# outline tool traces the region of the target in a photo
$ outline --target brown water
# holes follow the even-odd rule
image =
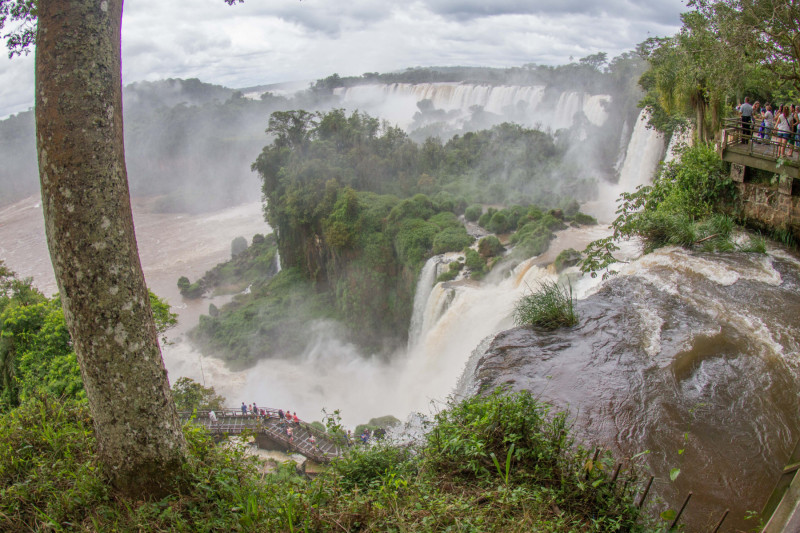
[[[186,300],[181,297],[176,285],[178,277],[185,275],[194,281],[215,265],[230,258],[230,243],[236,236],[244,236],[249,241],[255,233],[267,234],[272,231],[263,219],[261,202],[255,202],[200,215],[152,213],[149,199],[141,198],[133,200],[133,212],[140,257],[148,286],[154,292],[168,301],[179,316],[179,327],[168,336],[176,337],[197,323],[199,314],[207,312],[210,299]],[[0,209],[0,258],[21,277],[33,277],[35,286],[50,296],[58,291],[46,243],[40,197],[34,196]]]
[[[644,460],[648,471],[656,476],[656,497],[651,498],[651,510],[677,509],[689,491],[695,492],[684,521],[692,532],[709,530],[727,508],[732,510],[722,531],[753,528],[756,524],[744,520],[746,510],[760,511],[800,435],[800,415],[797,409],[800,312],[800,261],[777,251],[773,257],[745,254],[704,255],[665,249],[625,266],[622,273],[601,285],[598,291],[578,301],[579,326],[546,334],[520,328],[501,333],[478,364],[473,386],[508,384],[517,390],[526,389],[572,414],[579,439],[611,449],[622,457],[649,450]],[[674,483],[669,481],[669,470],[676,467],[682,471]]]

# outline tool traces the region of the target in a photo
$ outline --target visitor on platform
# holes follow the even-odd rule
[[[768,104],[766,106],[766,110],[763,116],[764,117],[765,133],[765,140],[769,141],[773,134],[772,130],[774,126],[774,117],[772,105]]]
[[[745,97],[744,104],[741,105],[739,110],[741,115],[743,134],[742,142],[746,143],[750,140],[752,133],[752,123],[753,107],[749,101],[749,97]]]
[[[786,156],[786,151],[787,143],[789,139],[791,130],[789,122],[789,106],[783,106],[776,116],[776,129],[778,133],[778,143],[779,145],[777,154],[778,158]]]
[[[245,403],[243,402],[242,401],[241,408],[242,416],[246,416],[247,412],[247,407]]]

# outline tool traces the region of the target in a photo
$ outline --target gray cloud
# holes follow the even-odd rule
[[[550,0],[494,0],[490,2],[483,0],[424,0],[426,5],[432,12],[461,20],[502,15],[535,15],[550,16],[587,15],[616,17],[621,20],[631,19],[642,20],[653,20],[663,24],[675,24],[679,21],[677,14],[683,7],[683,2],[679,0],[672,0],[656,2],[648,2],[624,0],[561,0],[557,2]]]
[[[193,0],[191,8],[179,1],[141,0],[126,3],[123,19],[123,82],[189,76],[235,88],[274,82],[317,79],[336,72],[342,75],[358,75],[366,72],[396,70],[414,66],[515,66],[525,63],[558,64],[604,50],[612,57],[632,48],[650,35],[670,35],[679,29],[679,12],[685,8],[679,0],[648,2],[621,0],[580,1],[462,0],[413,0],[405,3],[394,0],[290,0],[250,1],[229,8],[220,0]],[[12,60],[0,59],[0,118],[33,105],[33,57]]]

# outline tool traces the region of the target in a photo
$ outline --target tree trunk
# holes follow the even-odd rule
[[[38,157],[47,240],[67,323],[73,341],[94,422],[99,457],[115,489],[133,497],[158,497],[170,490],[185,458],[186,446],[168,384],[135,240],[124,156],[120,62],[120,34],[123,0],[42,0],[38,2],[38,27],[36,57],[36,116]]]

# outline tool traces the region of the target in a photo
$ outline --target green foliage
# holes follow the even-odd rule
[[[472,222],[476,222],[480,218],[483,213],[483,207],[478,204],[473,204],[466,209],[464,215],[466,220]]]
[[[485,258],[495,257],[505,249],[502,245],[497,237],[493,235],[490,235],[481,239],[478,244],[478,251],[481,256]]]
[[[494,214],[489,221],[486,227],[491,232],[500,234],[505,233],[510,229],[511,223],[504,213],[501,211]]]
[[[18,405],[22,401],[40,394],[49,394],[64,398],[83,399],[85,395],[76,356],[72,349],[72,345],[59,297],[48,298],[35,288],[30,279],[20,280],[0,263],[0,412]],[[163,342],[167,342],[164,334],[177,323],[177,315],[171,312],[168,303],[150,292],[150,300],[157,331]]]
[[[193,411],[197,409],[207,409],[218,410],[223,408],[225,403],[225,399],[217,394],[213,387],[206,387],[187,377],[181,377],[171,387],[172,397],[178,411]]]
[[[231,243],[231,256],[232,258],[242,253],[248,248],[247,241],[244,237],[240,236],[233,239]]]
[[[681,157],[662,167],[651,186],[640,187],[634,193],[623,193],[619,200],[618,216],[612,224],[613,235],[590,243],[584,251],[585,257],[581,263],[581,269],[585,272],[596,272],[607,268],[617,260],[612,254],[619,249],[615,243],[622,239],[638,236],[642,239],[645,254],[665,245],[677,245],[689,248],[697,247],[705,251],[732,251],[737,248],[732,241],[733,221],[728,217],[717,213],[721,205],[732,200],[735,190],[734,185],[724,171],[724,165],[712,145],[699,144],[681,149]]]
[[[474,238],[467,233],[464,227],[459,224],[458,227],[450,227],[445,229],[434,236],[433,243],[433,254],[441,254],[447,252],[454,252],[459,251],[469,246],[474,242]]]
[[[277,256],[277,246],[274,233],[266,236],[255,234],[251,245],[246,247],[228,261],[217,265],[206,273],[193,285],[199,287],[204,291],[211,291],[215,294],[237,293],[252,285],[260,285],[267,282],[278,271]],[[186,290],[191,291],[191,287]]]
[[[527,392],[510,395],[497,392],[449,405],[437,415],[426,437],[419,443],[396,447],[385,441],[351,448],[327,470],[310,481],[295,475],[294,465],[277,465],[271,474],[260,473],[256,460],[234,445],[219,446],[205,429],[190,423],[183,428],[188,447],[188,463],[175,474],[179,491],[159,501],[133,501],[112,493],[98,460],[92,422],[85,403],[57,400],[49,396],[32,398],[13,411],[0,416],[0,527],[3,531],[56,530],[127,531],[475,531],[652,531],[632,501],[637,485],[633,472],[622,472],[617,483],[611,483],[612,457],[603,453],[595,462],[590,452],[572,442],[565,413],[553,414]]]
[[[554,265],[556,272],[560,272],[569,267],[577,264],[581,258],[581,253],[571,248],[568,248],[560,252],[554,261]]]
[[[571,217],[571,220],[580,225],[597,225],[597,220],[593,217],[584,213],[578,212]]]
[[[252,287],[250,294],[235,296],[232,302],[222,307],[217,317],[201,315],[199,325],[190,332],[190,337],[201,345],[213,351],[236,368],[250,367],[261,357],[287,356],[301,351],[308,339],[308,321],[316,319],[330,318],[335,314],[329,295],[318,293],[297,269],[285,269],[262,285]]]
[[[514,319],[517,326],[533,326],[548,330],[552,330],[562,327],[569,327],[578,323],[578,317],[575,310],[576,305],[571,286],[564,287],[555,282],[544,281],[539,283],[537,289],[519,299],[515,305],[514,314]]]
[[[200,281],[193,283],[185,276],[181,276],[177,281],[177,285],[183,298],[196,299],[202,297],[205,291],[205,289]]]
[[[487,267],[486,259],[481,256],[476,250],[468,249],[465,252],[465,265],[471,272],[472,279],[481,279],[486,272],[486,265]]]
[[[56,400],[48,395],[25,402],[20,408],[0,416],[0,529],[7,531],[52,530],[137,531],[212,531],[253,530],[256,524],[266,526],[273,493],[270,486],[259,482],[255,461],[237,447],[216,446],[212,437],[203,429],[188,424],[184,429],[189,451],[188,462],[182,471],[175,472],[181,490],[163,500],[147,502],[128,500],[115,495],[106,481],[102,466],[96,455],[96,446],[92,423],[85,403]],[[275,529],[283,527],[276,519]],[[288,482],[285,491],[293,485]]]

